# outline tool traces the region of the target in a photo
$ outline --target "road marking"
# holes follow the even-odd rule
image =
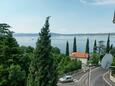
[[[100,68],[101,67],[99,67],[92,69],[91,72],[92,72]]]
[[[77,79],[73,79],[74,82],[78,82],[78,80]]]
[[[104,77],[108,72],[109,74],[109,71],[104,74],[103,75],[103,80],[110,86],[112,86]]]
[[[84,77],[86,76],[88,72],[86,73],[78,80],[80,82],[83,78],[86,79]],[[101,67],[99,67],[92,69],[91,72],[92,72],[100,68]]]
[[[85,84],[86,86],[88,82],[88,79],[86,79]]]
[[[82,81],[83,81],[87,78],[88,74],[87,72],[86,75],[83,77]],[[81,81],[81,80],[80,79],[80,81]]]
[[[80,82],[87,74],[87,71],[78,81]]]

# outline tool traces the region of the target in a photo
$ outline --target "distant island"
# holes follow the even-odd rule
[[[92,36],[97,35],[106,35],[110,34],[111,35],[115,35],[115,33],[81,33],[71,34],[67,34],[55,33],[51,33],[51,36],[79,36],[83,35],[81,36],[86,35],[91,35],[89,36],[94,35]],[[12,35],[17,36],[38,36],[38,33],[15,33]]]

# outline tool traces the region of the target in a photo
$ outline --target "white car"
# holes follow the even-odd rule
[[[61,82],[72,82],[73,80],[72,76],[70,75],[66,75],[58,80]]]

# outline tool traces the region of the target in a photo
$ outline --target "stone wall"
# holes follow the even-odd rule
[[[115,82],[115,77],[112,76],[111,71],[110,73],[110,77],[111,81]]]

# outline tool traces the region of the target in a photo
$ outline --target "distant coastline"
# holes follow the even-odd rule
[[[106,35],[110,34],[111,35],[115,35],[115,33],[82,33],[70,34],[65,34],[55,33],[51,33],[52,36],[79,36],[83,35],[81,36],[85,35],[83,36],[88,35],[92,36],[91,35],[93,36],[98,35]],[[38,33],[15,33],[12,35],[17,36],[38,36]]]

